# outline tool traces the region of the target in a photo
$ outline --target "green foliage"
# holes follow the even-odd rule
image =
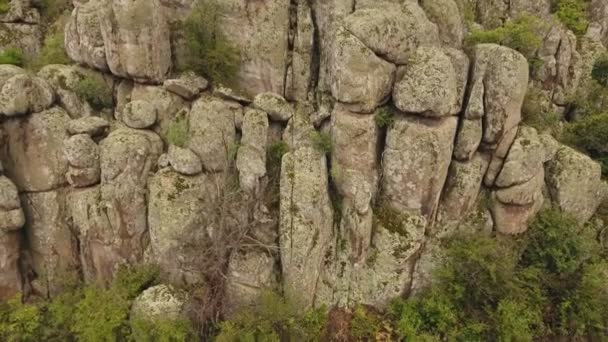
[[[111,108],[113,105],[113,98],[112,89],[107,84],[101,75],[93,72],[87,72],[77,84],[74,90],[77,96],[89,103],[94,110],[102,110],[106,108]]]
[[[165,134],[166,138],[169,143],[179,147],[184,147],[188,142],[188,138],[189,128],[188,119],[183,113],[179,113],[171,122]]]
[[[394,109],[390,107],[387,106],[382,108],[376,113],[374,118],[376,123],[378,127],[383,128],[387,128],[392,126],[394,122]]]
[[[0,0],[0,14],[4,14],[8,12],[10,9],[10,0]]]
[[[318,151],[324,154],[328,154],[331,153],[332,149],[332,140],[330,135],[326,133],[316,131],[312,133],[311,138],[314,148]]]
[[[502,26],[492,30],[485,30],[473,29],[470,34],[466,39],[466,45],[471,46],[478,44],[489,43],[500,44],[516,50],[523,54],[529,60],[531,64],[535,64],[535,53],[542,44],[543,38],[541,34],[545,25],[541,20],[535,17],[527,15],[524,15],[516,19],[507,22]]]
[[[266,290],[250,308],[244,308],[235,314],[231,320],[221,323],[221,333],[216,337],[216,342],[235,342],[278,341],[286,340],[295,341],[318,341],[322,335],[327,319],[325,307],[304,311],[297,304],[287,301],[276,293]]]
[[[275,170],[279,169],[281,164],[282,158],[289,150],[289,146],[283,141],[273,142],[268,148],[267,155],[267,161],[270,168]]]
[[[364,307],[359,304],[355,309],[353,313],[353,317],[350,323],[351,325],[351,335],[359,340],[374,340],[376,336],[380,333],[381,329],[381,325],[382,321],[377,315],[371,312]]]
[[[22,50],[17,48],[8,48],[1,52],[0,53],[0,64],[10,64],[18,66],[23,66],[24,64],[24,58]]]
[[[62,19],[61,22],[53,26],[45,38],[42,49],[38,55],[29,63],[33,69],[39,69],[46,65],[53,64],[70,64],[71,62],[65,51],[64,40],[64,33],[63,29],[64,25],[64,21]]]
[[[586,14],[587,4],[586,0],[557,0],[556,9],[555,13],[559,20],[578,36],[582,35],[586,32],[589,22]]]
[[[189,321],[181,320],[135,320],[131,322],[132,336],[133,340],[139,342],[182,342],[193,341],[195,334]]]
[[[130,303],[125,297],[110,290],[99,289],[91,287],[84,290],[84,297],[76,306],[73,326],[71,328],[72,332],[82,340],[95,342],[112,341],[117,341],[122,337],[129,334],[128,318]]]
[[[221,17],[220,9],[217,0],[197,0],[190,14],[182,24],[181,31],[184,37],[185,44],[183,57],[180,61],[179,68],[184,71],[190,70],[209,77],[214,83],[230,85],[234,80],[238,71],[240,63],[239,51],[231,44],[220,30],[218,21]]]
[[[583,151],[602,164],[602,172],[604,176],[608,175],[608,141],[606,138],[608,135],[608,113],[585,116],[567,125],[562,135],[562,140],[566,143],[571,145]]]
[[[593,65],[591,74],[593,79],[597,82],[604,87],[608,87],[608,54],[604,54],[595,60]]]
[[[43,327],[41,310],[38,306],[23,304],[21,296],[18,295],[0,306],[0,334],[1,340],[9,342],[21,342],[38,341]]]
[[[528,89],[522,108],[522,121],[525,125],[536,128],[539,132],[543,132],[547,131],[552,134],[558,135],[561,121],[561,116],[553,110],[551,101],[538,88],[533,87]]]
[[[154,265],[140,265],[136,267],[131,267],[125,266],[119,269],[112,285],[114,292],[122,293],[126,299],[133,299],[140,293],[147,288],[154,285],[159,275],[159,268]]]

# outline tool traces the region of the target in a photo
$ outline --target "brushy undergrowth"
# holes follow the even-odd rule
[[[570,123],[566,126],[562,135],[562,141],[581,150],[602,164],[602,172],[604,176],[608,176],[608,113],[601,114],[584,116]]]
[[[555,5],[555,14],[562,23],[578,36],[584,35],[589,24],[586,12],[588,4],[588,0],[558,0]]]
[[[112,108],[113,104],[113,95],[112,90],[108,85],[101,74],[93,72],[86,72],[77,84],[74,90],[77,96],[89,103],[94,110],[102,110],[108,108]]]
[[[183,71],[194,71],[211,79],[213,83],[231,85],[234,81],[240,65],[240,57],[239,50],[230,43],[219,27],[219,22],[221,18],[220,5],[216,0],[197,0],[190,14],[183,23],[180,30],[184,39],[184,51],[178,67]]]
[[[22,50],[17,48],[6,48],[4,51],[0,52],[0,64],[9,64],[17,66],[23,66],[25,62],[24,56]]]

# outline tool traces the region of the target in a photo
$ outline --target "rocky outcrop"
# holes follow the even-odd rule
[[[17,293],[22,291],[23,287],[22,273],[20,268],[19,261],[21,246],[21,236],[19,230],[24,226],[25,218],[16,187],[6,176],[0,176],[0,300],[5,300],[11,298]]]
[[[37,113],[49,108],[52,106],[55,100],[55,93],[49,84],[43,79],[25,74],[18,74],[6,80],[0,91],[0,113],[7,116],[14,116],[32,113]]]
[[[72,135],[64,144],[65,157],[69,165],[66,177],[69,184],[75,187],[84,187],[99,183],[101,174],[99,146],[93,140],[89,135],[83,134]]]
[[[188,294],[184,291],[176,289],[172,286],[161,284],[149,288],[143,291],[133,302],[130,313],[130,319],[133,321],[144,320],[142,321],[166,320],[173,321],[187,319],[187,314]]]
[[[79,97],[76,91],[80,82],[86,74],[92,72],[83,68],[71,66],[52,64],[44,67],[38,72],[38,76],[46,80],[52,87],[57,96],[58,104],[73,118],[87,117],[93,114],[93,110],[88,102]]]
[[[252,194],[259,194],[261,189],[260,180],[266,173],[266,156],[268,128],[268,117],[266,113],[258,110],[250,109],[246,109],[245,112],[242,127],[242,137],[238,152],[236,159],[236,166],[239,172],[240,186],[246,192]]]

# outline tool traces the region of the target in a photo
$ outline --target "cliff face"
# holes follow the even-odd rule
[[[588,81],[593,57],[603,52],[608,38],[608,15],[603,1],[592,1],[593,13],[587,34],[578,37],[557,21],[543,29],[541,46],[532,55],[543,63],[530,74],[529,58],[505,46],[484,43],[465,49],[462,42],[468,30],[461,8],[454,0],[394,1],[336,0],[221,0],[220,27],[230,42],[240,50],[241,64],[232,90],[198,76],[175,73],[183,42],[173,28],[190,12],[193,0],[76,0],[65,29],[65,49],[76,65],[47,65],[35,74],[11,65],[0,65],[1,160],[4,169],[0,178],[0,299],[22,290],[31,295],[54,296],[70,278],[107,284],[121,264],[157,263],[169,281],[183,286],[219,282],[226,293],[228,311],[253,299],[264,288],[278,286],[308,306],[362,303],[383,307],[392,297],[415,292],[428,285],[430,272],[440,260],[441,241],[460,232],[515,235],[525,232],[529,222],[543,207],[554,206],[586,223],[608,194],[599,163],[557,141],[549,134],[521,124],[521,110],[528,88],[539,92],[553,111],[565,113],[576,90]],[[0,20],[6,45],[15,40],[28,55],[39,51],[43,32],[38,11],[26,0],[12,0],[10,10]],[[550,20],[550,1],[478,1],[475,6],[477,24],[490,29],[529,10]],[[112,109],[100,110],[78,96],[77,84],[87,75],[94,75],[112,90]]]

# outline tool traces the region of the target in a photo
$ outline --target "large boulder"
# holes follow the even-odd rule
[[[235,117],[237,113],[242,112],[242,108],[238,103],[220,99],[213,97],[202,97],[193,104],[189,116],[189,138],[188,147],[198,155],[202,161],[205,170],[212,172],[216,172],[226,170],[231,161],[231,153],[236,147],[236,136]]]
[[[55,94],[48,82],[41,78],[25,74],[19,74],[12,77],[5,82],[0,91],[0,114],[8,116],[13,116],[40,112],[51,107],[55,100]]]
[[[150,131],[121,128],[114,131],[100,143],[101,179],[101,198],[105,207],[111,230],[118,238],[114,247],[118,249],[124,259],[131,263],[140,261],[143,256],[145,241],[144,237],[148,229],[147,218],[147,182],[149,175],[155,168],[157,161],[163,150],[163,143],[158,135]]]
[[[66,220],[66,190],[57,190],[48,192],[26,193],[21,196],[27,224],[25,228],[28,244],[28,248],[32,258],[32,265],[37,277],[36,281],[32,284],[35,291],[46,297],[57,295],[67,286],[77,283],[79,279],[79,253],[77,239],[70,229]]]
[[[561,210],[573,216],[581,223],[586,222],[593,215],[600,204],[608,193],[607,186],[602,182],[600,165],[587,156],[568,147],[562,146],[557,152],[554,159],[547,164],[546,171],[547,172],[546,179],[552,202]]]
[[[182,174],[187,175],[194,175],[198,174],[202,172],[202,163],[199,157],[193,152],[189,149],[180,147],[174,145],[170,145],[167,154],[169,162],[174,170]]]
[[[393,83],[395,71],[395,66],[380,58],[360,40],[345,28],[339,28],[333,38],[332,49],[329,58],[329,82],[332,94],[335,99],[349,105],[350,109],[359,112],[371,112],[380,104],[386,101],[390,93]]]
[[[241,188],[248,193],[253,194],[258,194],[261,189],[260,184],[260,180],[266,173],[266,156],[268,128],[268,117],[266,113],[262,111],[248,108],[245,112],[242,128],[242,137],[236,160],[236,165],[239,172],[239,176]]]
[[[92,1],[74,1],[74,9],[65,27],[65,50],[69,57],[76,62],[104,71],[108,70],[108,64],[106,58],[106,49],[102,33],[101,26],[102,18],[100,14],[103,8],[108,5],[108,0],[94,0]]]
[[[6,143],[3,147],[2,154],[2,161],[7,174],[15,183],[20,190],[37,192],[55,189],[66,183],[65,173],[67,172],[68,163],[64,156],[64,150],[63,145],[68,136],[66,128],[67,124],[70,119],[67,113],[59,107],[54,107],[43,112],[30,115],[22,119],[10,119],[4,122],[3,126],[6,137]]]
[[[456,1],[452,0],[422,0],[420,5],[424,10],[430,21],[437,25],[440,39],[445,46],[449,46],[457,48],[461,48],[466,30],[465,21],[460,11]]]
[[[161,284],[149,288],[143,291],[133,302],[130,313],[130,320],[136,322],[140,320],[146,321],[165,320],[171,321],[187,319],[187,312],[188,296],[187,292],[180,290],[168,285]]]
[[[254,98],[252,106],[267,113],[269,117],[273,120],[278,121],[288,121],[292,117],[294,113],[294,109],[292,105],[287,102],[283,97],[277,94],[269,93],[261,93]]]
[[[99,182],[101,171],[99,157],[100,159],[99,147],[88,134],[82,134],[72,136],[64,142],[64,146],[65,156],[69,165],[69,169],[66,175],[67,180],[73,187],[85,187]]]
[[[17,232],[10,232],[0,231],[0,300],[7,300],[14,297],[15,295],[23,290],[22,277],[19,263],[20,251],[21,235]]]
[[[11,180],[4,176],[0,176],[0,234],[7,233],[21,229],[25,223],[25,218],[21,206],[18,190]]]
[[[93,137],[98,136],[104,133],[110,126],[109,122],[105,119],[100,117],[93,116],[89,116],[78,119],[72,120],[68,123],[67,129],[69,133],[74,135],[81,134],[86,134]]]
[[[284,155],[282,161],[280,184],[280,212],[279,239],[284,290],[288,297],[298,302],[305,308],[313,305],[316,289],[323,266],[324,258],[332,239],[333,213],[328,191],[328,174],[326,160],[324,155],[310,147],[303,147]]]
[[[29,59],[36,57],[40,51],[42,46],[44,36],[43,32],[42,25],[34,25],[26,23],[0,23],[0,49],[4,50],[8,48],[17,48],[23,51],[23,56]]]
[[[93,110],[87,101],[82,99],[76,92],[80,82],[87,74],[93,72],[77,66],[55,64],[51,64],[44,67],[38,72],[38,76],[48,81],[57,95],[58,104],[73,118],[87,117],[93,114]]]
[[[155,124],[157,117],[157,108],[151,103],[146,101],[140,100],[136,100],[126,104],[121,113],[120,117],[123,122],[128,126],[132,128],[139,129],[144,129],[149,127]]]
[[[285,96],[291,100],[296,100],[303,101],[307,99],[310,93],[311,88],[314,87],[312,67],[315,56],[315,36],[317,32],[313,18],[311,3],[304,1],[299,1],[297,4],[296,21],[297,25],[293,44],[292,65],[288,70],[286,78],[287,80]]]
[[[388,130],[385,149],[383,155],[383,169],[382,188],[383,198],[396,210],[404,213],[424,215],[429,221],[435,214],[451,160],[453,144],[458,121],[456,117],[450,117],[442,119],[431,119],[401,115],[397,115],[394,123]]]

